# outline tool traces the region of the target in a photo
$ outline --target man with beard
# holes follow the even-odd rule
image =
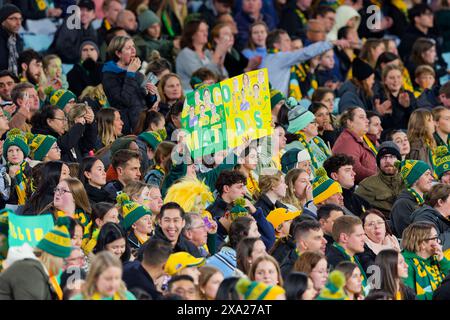
[[[15,113],[12,117],[9,123],[10,128],[18,128],[24,132],[31,132],[31,126],[30,121],[33,115],[38,111],[40,106],[38,93],[33,85],[27,82],[22,82],[15,86],[11,93],[11,97],[13,102],[17,108]]]
[[[344,154],[336,154],[326,160],[323,165],[329,177],[338,182],[342,188],[344,200],[344,205],[349,211],[358,216],[360,216],[366,210],[370,208],[370,204],[364,199],[355,193],[355,174],[353,167],[354,162],[353,158]]]
[[[376,175],[366,178],[361,182],[355,192],[358,195],[366,200],[374,208],[379,210],[389,219],[390,212],[394,203],[401,191],[404,187],[404,183],[398,170],[394,165],[397,160],[402,161],[401,157],[400,150],[396,144],[391,141],[385,141],[380,145],[378,153],[376,157],[377,163],[379,170]]]
[[[0,70],[0,96],[2,104],[6,102],[11,102],[12,104],[11,92],[16,84],[19,82],[18,78],[12,73],[11,72],[6,70],[2,70],[1,72]]]
[[[42,56],[38,53],[32,49],[24,50],[19,56],[18,61],[18,69],[20,80],[20,82],[28,82],[35,86],[38,86],[43,72]]]
[[[81,44],[84,40],[89,39],[95,42],[97,41],[97,33],[92,24],[95,18],[95,3],[91,0],[81,0],[77,3],[80,10],[80,14],[81,28],[74,28],[68,20],[72,17],[66,18],[56,33],[50,50],[61,58],[62,62],[66,64],[75,64],[79,62],[80,58],[80,48]]]
[[[5,4],[0,10],[0,70],[8,70],[17,75],[18,73],[18,64],[17,60],[19,55],[23,49],[23,40],[18,34],[23,18],[19,8],[12,4]]]

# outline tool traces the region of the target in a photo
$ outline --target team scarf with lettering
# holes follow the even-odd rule
[[[363,287],[366,288],[367,286],[367,276],[364,269],[360,263],[358,258],[355,256],[350,256],[343,247],[336,242],[334,242],[333,245],[336,249],[344,255],[346,259],[356,264],[360,270],[361,274]]]
[[[413,189],[411,188],[407,188],[407,190],[415,199],[418,205],[422,205],[424,202],[424,200],[422,196]]]
[[[378,152],[375,146],[374,145],[367,136],[368,135],[364,135],[363,138],[363,140],[373,153],[376,158]]]
[[[15,189],[17,194],[18,200],[18,205],[24,205],[26,201],[27,195],[26,197],[27,185],[30,185],[31,188],[31,183],[25,174],[25,171],[28,163],[24,160],[20,165],[15,177],[16,179],[16,184]],[[9,166],[13,165],[9,163]]]
[[[306,141],[306,135],[301,131],[297,131],[296,134],[298,137],[299,142],[303,145],[308,152],[309,154],[311,159],[311,163],[315,169],[319,169],[319,162],[317,159],[316,154],[312,148],[312,144],[311,143]],[[331,156],[331,153],[329,149],[326,145],[320,138],[316,137],[312,138],[312,140],[316,145],[324,154],[327,158]]]

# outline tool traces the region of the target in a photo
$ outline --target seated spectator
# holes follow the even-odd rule
[[[305,207],[307,203],[312,201],[313,198],[312,193],[312,186],[310,182],[310,176],[305,170],[301,169],[293,168],[286,173],[285,180],[286,184],[288,187],[286,191],[286,196],[281,200],[285,205],[293,209],[290,210],[303,210],[302,214],[311,215],[315,216],[308,211]]]
[[[400,150],[401,157],[402,159],[400,160],[405,160],[407,155],[410,153],[410,144],[405,130],[393,130],[386,135],[386,139],[389,141],[393,141],[397,146]]]
[[[33,116],[38,112],[39,108],[39,98],[38,94],[36,90],[32,84],[27,82],[23,82],[18,84],[17,84],[11,92],[11,96],[12,100],[16,107],[16,112],[11,118],[9,124],[9,128],[19,128],[23,132],[31,132],[32,126],[30,122]]]
[[[251,268],[254,261],[255,261],[260,257],[266,255],[266,248],[263,241],[258,238],[251,238],[247,237],[239,241],[236,251],[237,251],[236,255],[237,261],[237,268],[245,274],[249,274]]]
[[[112,28],[116,26],[116,20],[119,13],[123,8],[122,3],[118,0],[105,0],[102,5],[103,19],[100,27],[97,31],[98,42],[99,46],[102,46],[106,39],[107,32]]]
[[[398,168],[394,166],[395,161],[402,161],[400,150],[396,144],[390,141],[385,141],[380,146],[376,157],[378,170],[377,174],[366,178],[360,182],[354,194],[356,194],[364,199],[374,208],[381,211],[389,220],[392,207],[399,194],[404,188],[404,184]]]
[[[330,112],[328,107],[324,104],[320,102],[313,102],[309,108],[309,110],[313,113],[317,123],[318,127],[318,133],[317,137],[318,137],[324,141],[324,143],[328,145],[328,148],[331,148],[334,144],[337,138],[338,133],[334,126],[332,116]]]
[[[217,295],[218,290],[221,283],[223,282],[224,278],[221,272],[217,268],[207,266],[199,267],[200,274],[199,281],[199,286],[200,296],[202,300],[215,300]]]
[[[109,193],[111,197],[115,199],[119,193],[129,182],[139,180],[141,175],[140,168],[139,153],[133,150],[126,149],[122,149],[114,153],[112,157],[111,164],[112,168],[117,172],[117,179],[111,181],[106,184],[104,189]]]
[[[368,110],[367,115],[369,122],[369,127],[367,135],[370,140],[375,142],[376,145],[379,146],[379,142],[381,138],[381,135],[383,131],[383,127],[381,125],[381,120],[380,116],[377,112],[369,111]]]
[[[450,105],[450,82],[446,82],[439,90],[439,100],[440,102],[443,106],[448,108]]]
[[[106,222],[101,228],[97,239],[96,246],[94,247],[92,252],[96,255],[103,251],[108,251],[121,260],[122,264],[124,264],[130,260],[131,253],[130,248],[127,242],[127,237],[126,233],[120,224],[115,223],[111,222]]]
[[[275,231],[275,235],[276,239],[283,238],[289,236],[290,227],[294,218],[300,215],[300,211],[291,212],[284,208],[278,208],[273,210],[267,215],[266,219],[270,222],[273,227]]]
[[[336,219],[344,215],[343,209],[339,206],[334,204],[327,204],[320,207],[317,211],[317,219],[319,222],[325,238],[327,242],[325,254],[328,254],[330,248],[334,242],[332,235],[332,230],[334,222]]]
[[[129,289],[140,288],[150,295],[153,300],[162,300],[162,294],[158,289],[154,283],[164,275],[164,267],[170,255],[172,249],[170,245],[161,240],[150,240],[145,246],[143,254],[143,258],[142,262],[136,261],[125,265],[122,277],[123,280]]]
[[[220,81],[218,77],[215,73],[210,70],[206,68],[201,68],[197,70],[192,74],[192,75],[190,83],[192,89],[194,90],[200,87],[205,85],[208,86],[216,83]]]
[[[333,69],[335,65],[334,55],[334,51],[330,49],[324,53],[321,54],[319,58],[319,65],[315,71],[316,77],[317,75],[318,86],[325,87],[329,88],[333,90],[337,90],[340,85],[339,79],[333,74]]]
[[[207,251],[207,247],[208,229],[205,223],[201,214],[193,212],[186,214],[185,219],[186,223],[183,229],[183,234],[185,238],[197,247],[202,254],[203,258],[209,256],[209,252]]]
[[[375,209],[368,209],[361,217],[361,218],[366,236],[365,237],[365,242],[366,244],[372,252],[370,252],[373,258],[377,255],[383,250],[387,249],[391,249],[396,250],[400,253],[400,246],[397,238],[393,236],[385,217],[379,210]]]
[[[425,161],[432,170],[435,164],[434,154],[433,153],[436,147],[436,142],[434,138],[435,126],[433,115],[428,109],[420,108],[413,112],[408,123],[408,131],[407,133],[411,148],[410,153],[405,157],[408,159]]]
[[[264,255],[256,259],[253,264],[248,274],[250,280],[262,282],[270,286],[280,285],[281,287],[283,284],[283,280],[281,274],[280,268],[278,263],[272,256],[268,255]]]
[[[358,30],[361,20],[361,16],[356,9],[349,5],[340,5],[336,10],[335,20],[335,24],[333,26],[331,30],[327,35],[327,40],[334,40],[338,39],[338,32],[341,28],[346,26],[356,30]]]
[[[312,282],[311,278],[304,274],[296,272],[291,272],[288,276],[285,281],[284,288],[286,292],[286,300],[313,300],[317,293]]]
[[[96,118],[98,126],[97,149],[98,150],[104,147],[110,146],[116,139],[122,135],[122,131],[124,123],[121,118],[120,112],[114,108],[103,108],[96,113]]]
[[[415,210],[411,215],[411,222],[414,223],[420,221],[426,221],[432,223],[438,234],[439,240],[442,246],[442,250],[445,251],[450,248],[450,225],[447,218],[449,214],[446,208],[448,198],[450,194],[450,186],[445,184],[438,183],[433,186],[426,195],[426,203],[421,207]]]
[[[158,105],[159,111],[164,117],[168,114],[172,106],[179,102],[183,102],[185,98],[184,95],[181,79],[177,74],[173,73],[169,73],[161,77],[161,78],[158,84],[158,90],[160,98],[161,99]]]
[[[348,210],[344,208],[344,201],[342,193],[343,191],[341,185],[336,181],[328,177],[325,169],[321,168],[315,171],[316,176],[312,184],[313,188],[313,204],[307,204],[307,208],[314,213],[315,216],[317,216],[317,209],[324,205],[330,204],[334,204],[342,207],[345,214],[351,214]]]
[[[283,203],[279,202],[285,197],[287,188],[283,174],[279,172],[272,176],[267,175],[263,175],[259,177],[259,187],[261,196],[260,196],[259,200],[255,203],[255,207],[262,209],[263,212],[266,217],[273,210],[277,208],[287,208]]]
[[[164,141],[159,143],[155,151],[154,158],[154,165],[150,167],[144,178],[144,181],[149,184],[155,185],[160,187],[166,175],[170,168],[171,158],[170,158],[175,145],[173,142]]]
[[[345,285],[343,289],[347,296],[349,300],[362,300],[364,296],[362,284],[362,279],[361,272],[358,267],[356,263],[349,261],[342,261],[336,266],[335,270],[340,271],[345,275]]]
[[[194,280],[191,276],[187,275],[178,275],[180,276],[175,276],[170,279],[168,283],[168,294],[172,294],[177,296],[184,300],[197,300],[199,295]]]
[[[205,257],[196,258],[186,252],[177,252],[171,254],[167,260],[164,269],[165,273],[170,276],[189,275],[194,281],[194,283],[197,287],[199,283],[199,278],[200,274],[199,267],[205,264]]]
[[[45,78],[47,83],[51,83],[55,89],[63,89],[68,90],[68,84],[66,76],[63,72],[62,67],[62,62],[60,58],[56,55],[52,54],[49,54],[44,56],[42,60],[43,68],[43,78]]]
[[[346,26],[342,26],[337,32],[337,40],[346,40],[350,42],[350,47],[344,49],[336,48],[334,49],[335,57],[335,62],[337,57],[339,71],[342,79],[346,79],[350,73],[353,59],[357,57],[361,48],[361,44],[362,42],[358,35],[357,29]]]
[[[9,109],[13,107],[12,106],[12,100],[11,93],[13,89],[19,82],[19,80],[16,75],[7,70],[4,70],[0,71],[0,98],[3,104],[3,107],[6,107],[6,111],[10,113],[11,114],[13,109]],[[9,108],[7,103],[10,103],[11,105]]]
[[[324,254],[318,251],[305,251],[297,260],[294,266],[293,273],[298,272],[304,273],[309,276],[313,283],[314,290],[316,295],[320,292],[325,285],[327,281],[328,277],[328,266],[326,258]]]
[[[180,44],[181,50],[176,59],[176,71],[182,80],[183,88],[186,92],[190,90],[190,84],[189,84],[192,74],[201,67],[205,67],[217,74],[221,78],[227,77],[228,75],[224,65],[224,59],[232,39],[225,39],[216,44],[215,49],[213,52],[206,48],[208,41],[208,26],[204,21],[198,20],[191,20],[186,25],[182,35]]]
[[[438,91],[439,87],[436,82],[436,77],[435,72],[431,66],[427,65],[421,65],[416,68],[415,73],[415,83],[417,83],[419,88],[419,92],[415,95],[417,99],[417,108],[424,108],[433,109],[440,104],[438,97],[439,93]]]
[[[435,141],[437,146],[444,146],[448,148],[449,144],[449,140],[450,130],[449,126],[450,120],[450,111],[446,108],[442,106],[438,106],[432,109],[433,119],[435,123],[435,131],[433,135]]]
[[[50,49],[52,51],[60,57],[63,63],[70,64],[75,64],[79,62],[80,58],[80,47],[83,41],[89,39],[95,42],[97,41],[97,35],[92,24],[95,18],[95,3],[91,0],[80,0],[77,5],[80,9],[80,15],[81,27],[80,29],[68,27],[72,25],[67,20],[71,17],[67,17],[57,31]],[[73,50],[67,50],[67,48],[73,48]]]
[[[404,230],[411,222],[411,214],[420,206],[424,203],[423,197],[426,192],[429,192],[432,186],[433,176],[430,167],[425,162],[418,160],[405,160],[401,162],[399,170],[406,187],[398,196],[392,207],[391,214],[392,231],[397,237],[401,238]]]
[[[418,300],[431,300],[434,292],[439,286],[450,271],[450,262],[443,253],[437,231],[432,223],[423,221],[413,223],[405,229],[402,238],[403,256],[408,266],[408,276],[405,281],[406,285],[415,291],[416,296]]]

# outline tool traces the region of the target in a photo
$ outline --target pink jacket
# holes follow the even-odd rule
[[[337,139],[332,149],[333,154],[339,154],[337,153],[345,154],[353,158],[355,162],[353,168],[356,174],[355,179],[355,184],[357,184],[364,179],[377,173],[377,167],[376,158],[373,152],[366,144],[363,140],[357,137],[354,133],[347,129],[344,129]]]

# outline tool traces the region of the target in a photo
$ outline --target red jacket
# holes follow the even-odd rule
[[[344,129],[337,139],[332,149],[333,154],[341,153],[350,156],[354,159],[354,163],[353,168],[356,174],[355,179],[355,184],[357,184],[364,179],[377,173],[377,168],[376,157],[372,151],[363,140],[359,138],[351,131],[347,129]]]

